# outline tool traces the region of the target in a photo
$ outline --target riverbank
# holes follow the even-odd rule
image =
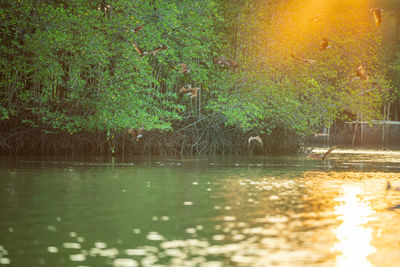
[[[139,129],[126,128],[121,130],[91,132],[87,131],[70,134],[61,130],[37,128],[21,124],[16,127],[6,123],[0,124],[0,154],[5,155],[79,155],[83,156],[94,155],[159,155],[163,156],[184,155],[196,156],[209,155],[269,154],[280,155],[295,154],[302,150],[303,139],[292,131],[279,127],[273,128],[268,134],[259,129],[245,132],[240,127],[226,125],[226,120],[222,115],[218,114],[213,116],[204,115],[201,119],[190,117],[182,121],[176,121],[172,124],[173,130],[169,131],[153,130],[147,130],[146,125],[138,136]],[[250,136],[260,136],[262,143],[254,141],[249,142]]]

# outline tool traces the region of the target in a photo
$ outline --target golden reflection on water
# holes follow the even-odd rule
[[[372,208],[370,203],[359,198],[359,195],[364,193],[362,189],[353,185],[343,185],[341,189],[343,195],[335,199],[339,203],[335,208],[335,213],[342,222],[334,231],[335,234],[338,241],[334,246],[334,251],[339,253],[336,259],[336,266],[340,267],[361,266],[372,266],[367,257],[376,250],[371,244],[372,238],[372,233],[373,229],[364,225],[373,220],[372,216],[375,212]]]
[[[400,172],[366,171],[354,171],[307,171],[303,173],[303,179],[310,196],[309,200],[319,205],[313,205],[321,212],[332,212],[338,224],[334,223],[330,231],[334,236],[334,241],[330,244],[330,253],[335,256],[332,261],[327,262],[328,266],[376,266],[383,267],[400,266],[400,223],[400,209],[390,211],[389,207],[400,204],[400,191],[386,191],[386,182],[390,181],[394,184],[400,185]]]

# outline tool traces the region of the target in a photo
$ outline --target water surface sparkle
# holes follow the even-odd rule
[[[39,161],[4,163],[0,168],[0,265],[21,266],[265,266],[394,266],[400,261],[400,212],[388,208],[400,203],[400,191],[385,191],[386,183],[389,179],[394,187],[400,184],[400,161],[396,155],[344,154],[336,153],[326,162],[294,157],[190,159],[159,158],[153,161],[136,160],[132,163],[60,162],[43,162]]]
[[[364,226],[372,220],[372,216],[375,212],[367,201],[363,201],[357,196],[363,194],[363,189],[352,185],[344,185],[339,189],[344,194],[334,200],[339,201],[339,205],[335,207],[335,213],[342,222],[334,231],[338,241],[333,248],[341,253],[337,258],[336,266],[340,267],[361,266],[371,266],[368,256],[377,250],[371,245],[373,228]]]

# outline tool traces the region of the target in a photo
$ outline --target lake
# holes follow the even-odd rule
[[[196,266],[365,266],[400,266],[400,209],[390,209],[400,203],[400,191],[386,190],[387,180],[393,187],[400,186],[400,152],[374,152],[338,150],[325,162],[297,157],[213,157],[201,159],[163,157],[119,159],[94,159],[80,160],[25,158],[16,160],[4,157],[0,159],[0,265],[9,266]]]

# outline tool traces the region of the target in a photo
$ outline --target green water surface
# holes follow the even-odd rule
[[[387,180],[400,185],[400,155],[395,153],[374,155],[334,154],[328,161],[308,160],[301,157],[256,157],[188,159],[170,158],[95,160],[44,160],[36,158],[18,159],[3,158],[0,167],[0,265],[9,266],[380,266],[393,266],[400,261],[400,211],[389,209],[400,202],[400,192],[385,190]]]

